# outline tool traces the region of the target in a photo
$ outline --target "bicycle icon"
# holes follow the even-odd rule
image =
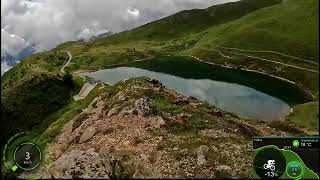
[[[272,171],[276,170],[275,169],[275,160],[268,160],[266,165],[265,163],[263,166],[264,169],[268,170],[268,169]]]

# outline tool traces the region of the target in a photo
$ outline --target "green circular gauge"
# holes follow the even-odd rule
[[[17,166],[22,169],[27,170],[32,170],[36,168],[40,163],[41,159],[41,152],[38,146],[32,143],[28,142],[29,143],[23,143],[18,146],[15,150],[14,155],[14,160]]]
[[[304,171],[302,166],[299,162],[295,161],[293,161],[289,163],[288,164],[286,168],[286,172],[289,177],[296,179],[300,179],[300,178],[303,174]]]
[[[284,173],[286,168],[286,160],[284,156],[280,150],[276,148],[272,147],[266,147],[259,150],[257,152],[254,161],[254,169],[256,173],[260,178],[265,179],[277,179],[281,177]]]

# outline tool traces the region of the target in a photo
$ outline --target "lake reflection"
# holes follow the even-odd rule
[[[130,78],[143,76],[160,80],[165,86],[178,92],[184,95],[196,97],[200,100],[205,101],[226,111],[235,113],[241,116],[262,120],[273,120],[278,119],[286,115],[289,110],[289,106],[283,101],[256,90],[252,88],[237,84],[218,81],[207,79],[188,79],[167,74],[159,72],[155,72],[143,69],[131,67],[118,67],[118,68],[103,70],[91,73],[84,74],[97,80],[100,80],[108,84],[113,85],[121,80]]]

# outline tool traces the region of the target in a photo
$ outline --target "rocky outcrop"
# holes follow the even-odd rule
[[[119,114],[119,116],[123,117],[129,115],[133,115],[135,111],[133,107],[126,107],[124,108],[123,108]]]
[[[112,108],[107,114],[107,117],[110,117],[118,113],[119,112],[119,108],[117,107]]]
[[[108,178],[112,177],[161,178],[210,178],[236,176],[247,178],[251,168],[244,168],[252,163],[252,143],[250,137],[262,133],[266,135],[280,134],[285,135],[285,133],[267,126],[267,123],[263,124],[233,116],[215,107],[204,106],[201,102],[191,97],[184,97],[162,86],[159,82],[150,80],[129,80],[101,94],[86,108],[77,116],[68,122],[53,142],[46,148],[52,164],[44,166],[45,168],[38,171],[35,175],[45,174],[55,178]]]
[[[151,79],[149,82],[156,86],[162,86],[162,84],[159,80],[155,79]]]
[[[103,166],[101,162],[101,158],[98,153],[94,152],[94,149],[88,149],[87,151],[73,150],[65,154],[55,161],[53,165],[54,168],[50,170],[51,174],[54,178],[69,178],[67,179],[83,177],[84,178],[109,178],[107,169]]]
[[[149,115],[149,114],[151,111],[151,103],[149,98],[145,97],[144,97],[140,99],[139,98],[136,102],[135,100],[135,110],[136,110],[139,117],[143,117]]]
[[[162,128],[166,126],[166,122],[164,120],[161,116],[157,116],[156,119],[157,119],[155,125],[156,128]]]
[[[95,135],[96,131],[95,127],[90,127],[88,128],[87,128],[81,136],[79,142],[80,143],[81,143],[85,142],[89,140]]]
[[[198,148],[197,149],[197,164],[200,166],[205,164],[206,162],[206,161],[205,157],[208,152],[209,148],[208,146],[204,145],[203,145]]]

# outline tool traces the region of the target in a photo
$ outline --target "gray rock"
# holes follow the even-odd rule
[[[203,145],[198,148],[197,149],[197,164],[200,166],[206,163],[206,161],[205,157],[208,152],[209,148],[208,146],[204,145]]]
[[[197,164],[200,166],[206,163],[206,160],[204,156],[203,155],[199,155],[198,157],[197,155]]]
[[[110,152],[110,147],[106,145],[102,147],[101,147],[99,151],[99,154],[109,154]]]
[[[67,178],[71,179],[74,175],[75,174],[82,178],[88,177],[93,178],[109,178],[106,169],[101,163],[101,158],[98,153],[92,151],[95,151],[92,149],[85,151],[73,150],[64,154],[58,160],[53,163],[53,167],[50,169],[51,175],[55,178]]]
[[[145,98],[142,98],[136,101],[135,104],[135,109],[138,113],[139,118],[140,117],[143,117],[149,114],[151,110],[151,103],[149,98],[143,97]]]
[[[112,108],[109,112],[108,111],[107,117],[110,117],[118,113],[119,111],[117,107]]]
[[[126,100],[126,97],[124,92],[122,91],[119,92],[114,96],[117,97],[118,100],[122,101]]]
[[[232,172],[235,170],[233,169],[229,166],[224,165],[220,165],[216,167],[215,174],[218,175],[221,179],[221,177],[226,178],[228,178],[229,179],[231,175],[231,171]]]
[[[155,85],[162,86],[162,84],[159,80],[155,79],[151,79],[149,82]]]
[[[127,115],[132,115],[134,111],[135,110],[131,107],[127,107],[123,108],[119,114],[119,116],[123,117]]]
[[[147,155],[142,153],[141,156],[141,158],[146,161],[150,158],[147,156]]]
[[[166,124],[166,123],[161,116],[157,116],[157,122],[155,127],[158,128],[164,127]]]
[[[218,166],[217,165],[216,170],[221,171],[229,171],[233,169],[229,166],[223,165],[219,165],[221,166]]]
[[[211,144],[210,148],[212,151],[217,152],[218,152],[218,150],[216,146],[212,145]]]
[[[87,141],[93,137],[96,132],[96,129],[94,127],[91,127],[87,128],[83,134],[82,134],[80,138],[79,143],[82,143]]]

